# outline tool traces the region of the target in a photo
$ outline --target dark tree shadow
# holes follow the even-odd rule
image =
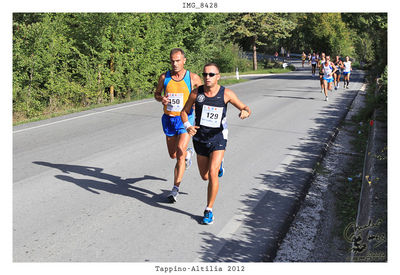
[[[201,261],[208,262],[271,262],[275,258],[277,249],[288,230],[312,182],[311,180],[314,175],[314,168],[316,163],[321,160],[326,151],[327,145],[334,137],[333,133],[340,125],[348,111],[350,105],[359,91],[350,89],[336,95],[338,101],[323,108],[315,119],[317,127],[308,130],[308,135],[300,140],[300,144],[288,148],[293,154],[293,160],[289,163],[281,164],[280,168],[276,171],[267,170],[260,174],[254,176],[264,188],[252,190],[250,195],[243,196],[242,202],[247,215],[241,222],[242,226],[233,233],[232,237],[222,238],[210,232],[206,232],[203,238],[203,244],[199,252]],[[362,83],[362,75],[354,76],[351,82]],[[281,76],[277,75],[273,77],[287,79],[298,78],[294,75]],[[261,146],[259,154],[268,154],[268,146],[263,150]],[[301,100],[305,98],[297,98]]]

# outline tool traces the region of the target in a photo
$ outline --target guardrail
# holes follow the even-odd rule
[[[373,146],[375,142],[376,130],[376,110],[375,108],[370,124],[368,137],[364,159],[361,188],[359,199],[355,229],[351,252],[351,262],[355,261],[355,257],[365,257],[371,249],[370,242],[361,242],[361,240],[367,240],[371,230],[366,230],[365,228],[373,227],[371,216],[371,207],[373,191],[372,182],[373,181],[372,172],[374,164],[374,157]],[[376,97],[379,90],[379,85],[374,92]]]

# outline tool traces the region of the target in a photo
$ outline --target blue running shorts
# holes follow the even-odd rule
[[[164,114],[162,117],[162,124],[165,135],[170,136],[174,136],[179,135],[183,133],[187,133],[186,129],[185,129],[180,116],[171,116]],[[194,113],[188,116],[190,124],[194,125]]]
[[[332,77],[328,78],[323,77],[323,79],[327,81],[327,83],[333,82],[334,80]]]

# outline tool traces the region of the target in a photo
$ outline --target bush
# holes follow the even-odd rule
[[[386,66],[383,73],[382,74],[380,82],[381,85],[377,100],[378,106],[380,108],[384,111],[384,114],[387,118],[387,84],[388,86],[387,66]]]

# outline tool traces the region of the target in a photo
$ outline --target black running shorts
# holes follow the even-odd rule
[[[219,139],[219,140],[211,142],[205,142],[207,143],[200,142],[193,140],[193,143],[196,154],[203,156],[209,157],[212,152],[214,151],[221,150],[225,150],[227,144],[227,140],[225,139]]]

